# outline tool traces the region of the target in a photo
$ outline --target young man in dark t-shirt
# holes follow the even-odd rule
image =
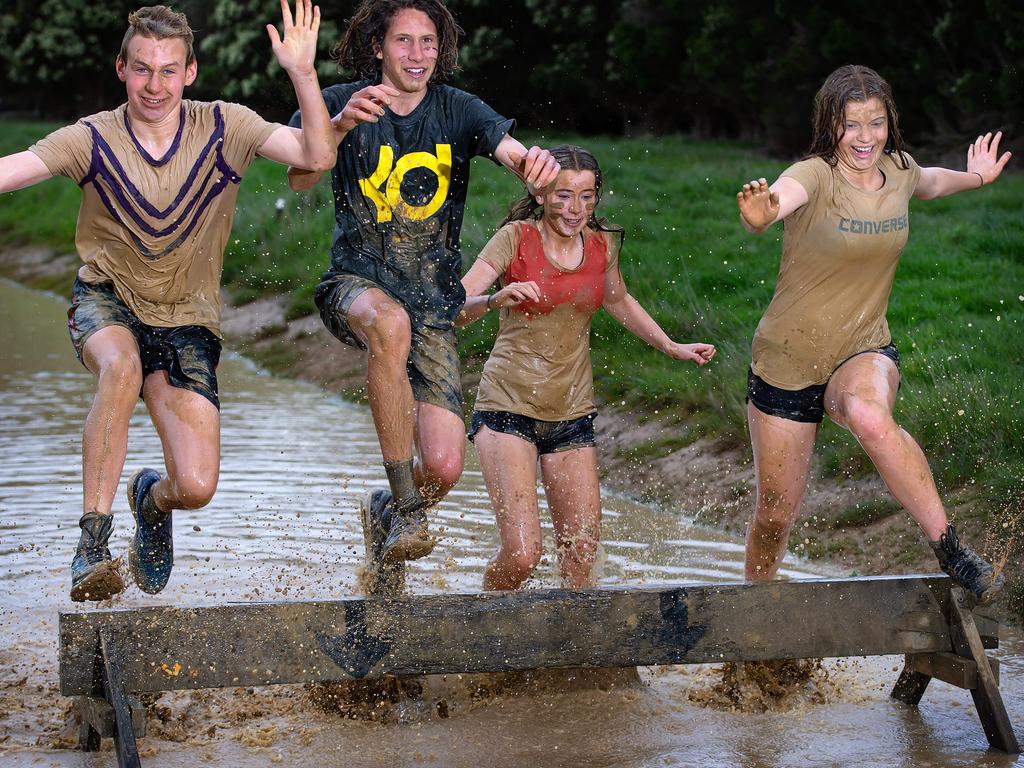
[[[554,180],[560,168],[547,150],[525,147],[509,135],[514,125],[471,94],[435,82],[456,68],[458,25],[441,0],[364,0],[355,12],[338,47],[338,60],[364,79],[323,90],[339,143],[339,161],[331,173],[337,214],[330,268],[318,287],[315,299],[325,325],[342,342],[368,350],[368,394],[390,487],[371,492],[364,503],[364,523],[369,523],[379,555],[390,562],[429,555],[434,543],[427,531],[425,508],[443,497],[461,476],[465,445],[462,395],[453,323],[464,302],[459,241],[472,156],[487,156],[518,174],[533,190],[541,190]],[[293,190],[313,187],[321,174],[289,170]]]

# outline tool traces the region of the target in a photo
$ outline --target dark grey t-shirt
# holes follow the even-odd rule
[[[499,115],[479,98],[446,85],[430,85],[425,98],[410,115],[400,116],[388,111],[378,122],[360,124],[346,136],[339,147],[337,164],[332,172],[336,219],[330,268],[323,279],[339,274],[355,274],[373,280],[404,304],[417,322],[440,328],[450,328],[466,297],[460,281],[462,264],[459,241],[469,179],[470,161],[475,155],[491,156],[505,134],[512,133],[514,122]],[[372,83],[364,81],[328,87],[322,92],[330,115],[339,113],[353,93]],[[298,112],[291,123],[298,125]]]

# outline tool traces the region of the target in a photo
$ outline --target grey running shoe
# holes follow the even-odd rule
[[[161,477],[154,469],[144,468],[133,474],[128,483],[127,489],[129,505],[135,519],[136,529],[129,550],[129,565],[134,582],[145,592],[151,594],[159,593],[168,581],[173,564],[172,514],[168,513],[156,524],[144,520],[143,509],[145,499],[152,487]]]
[[[118,569],[119,561],[113,561],[107,545],[113,526],[113,515],[91,512],[83,515],[79,522],[82,533],[71,565],[72,579],[71,600],[76,601],[97,601],[104,600],[124,590],[124,583]]]
[[[1003,574],[996,575],[993,566],[976,553],[968,546],[960,542],[954,527],[950,524],[937,542],[930,542],[938,560],[941,569],[957,584],[973,595],[981,605],[992,601],[1004,584]]]
[[[390,513],[392,494],[390,490],[380,488],[369,491],[360,506],[360,512],[364,537],[365,555],[368,562],[378,563],[381,558],[383,544],[391,525],[391,517]]]
[[[391,504],[391,524],[382,548],[382,557],[385,562],[392,562],[418,559],[429,555],[435,544],[434,538],[429,534],[426,515],[427,503],[422,500],[418,500],[404,508]]]

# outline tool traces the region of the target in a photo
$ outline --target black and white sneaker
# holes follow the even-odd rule
[[[941,569],[957,584],[974,596],[980,604],[986,604],[992,601],[1004,584],[1003,574],[996,574],[993,566],[976,553],[968,546],[961,543],[953,526],[950,524],[937,542],[929,542],[935,553]]]

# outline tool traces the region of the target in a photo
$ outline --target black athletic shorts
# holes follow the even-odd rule
[[[536,446],[538,455],[542,455],[581,448],[595,446],[595,438],[593,424],[596,417],[596,412],[574,419],[559,421],[544,421],[521,415],[503,411],[484,411],[474,410],[472,417],[471,428],[467,437],[472,441],[481,427],[485,426],[496,432],[513,435],[532,443]]]

